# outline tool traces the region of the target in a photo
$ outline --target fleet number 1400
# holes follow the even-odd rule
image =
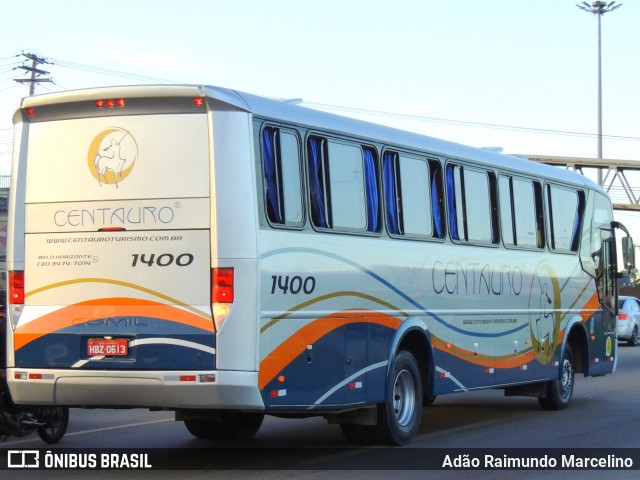
[[[277,290],[283,294],[298,294],[301,292],[308,295],[314,291],[316,283],[315,277],[309,276],[303,279],[301,276],[277,275],[272,275],[272,282],[271,295],[276,294]]]
[[[164,267],[174,264],[178,266],[183,267],[190,265],[194,260],[194,255],[189,253],[185,253],[175,256],[169,253],[165,253],[156,256],[156,254],[132,254],[133,259],[132,262],[132,268],[143,264],[149,267],[154,265]]]

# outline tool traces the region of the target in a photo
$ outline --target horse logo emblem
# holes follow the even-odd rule
[[[561,293],[559,284],[555,273],[550,265],[545,262],[537,266],[531,285],[529,301],[530,319],[530,330],[532,338],[535,356],[543,364],[549,364],[558,346],[561,304]]]
[[[126,179],[131,172],[137,159],[138,148],[135,139],[129,131],[118,127],[111,127],[99,133],[91,142],[88,153],[88,166],[91,173],[101,187],[104,185],[114,185],[119,189],[119,183]]]

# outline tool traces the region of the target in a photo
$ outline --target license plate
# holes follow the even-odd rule
[[[87,352],[88,356],[124,356],[128,355],[128,339],[88,339]]]

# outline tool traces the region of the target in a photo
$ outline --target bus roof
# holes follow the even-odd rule
[[[301,125],[310,128],[358,138],[373,143],[383,143],[392,147],[413,149],[452,159],[463,159],[501,169],[521,172],[538,177],[591,188],[605,193],[603,189],[587,177],[572,171],[531,161],[525,158],[507,155],[410,132],[399,129],[318,110],[290,102],[265,97],[216,86],[192,85],[140,85],[132,86],[104,87],[69,91],[25,97],[19,106],[23,109],[46,105],[81,102],[103,97],[146,98],[181,97],[206,97],[224,103],[262,118],[276,120],[284,123]],[[19,121],[20,115],[17,111],[13,122]]]

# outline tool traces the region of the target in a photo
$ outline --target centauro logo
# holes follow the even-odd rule
[[[529,299],[530,319],[530,329],[532,336],[535,357],[543,364],[549,364],[558,345],[556,341],[559,335],[560,322],[561,296],[560,285],[553,269],[548,263],[544,262],[537,267],[532,280]]]
[[[137,159],[138,151],[136,140],[129,131],[118,127],[111,127],[101,132],[94,138],[90,144],[88,154],[88,165],[90,171],[101,187],[104,185],[115,185],[117,189],[120,182],[127,178],[133,169]]]

